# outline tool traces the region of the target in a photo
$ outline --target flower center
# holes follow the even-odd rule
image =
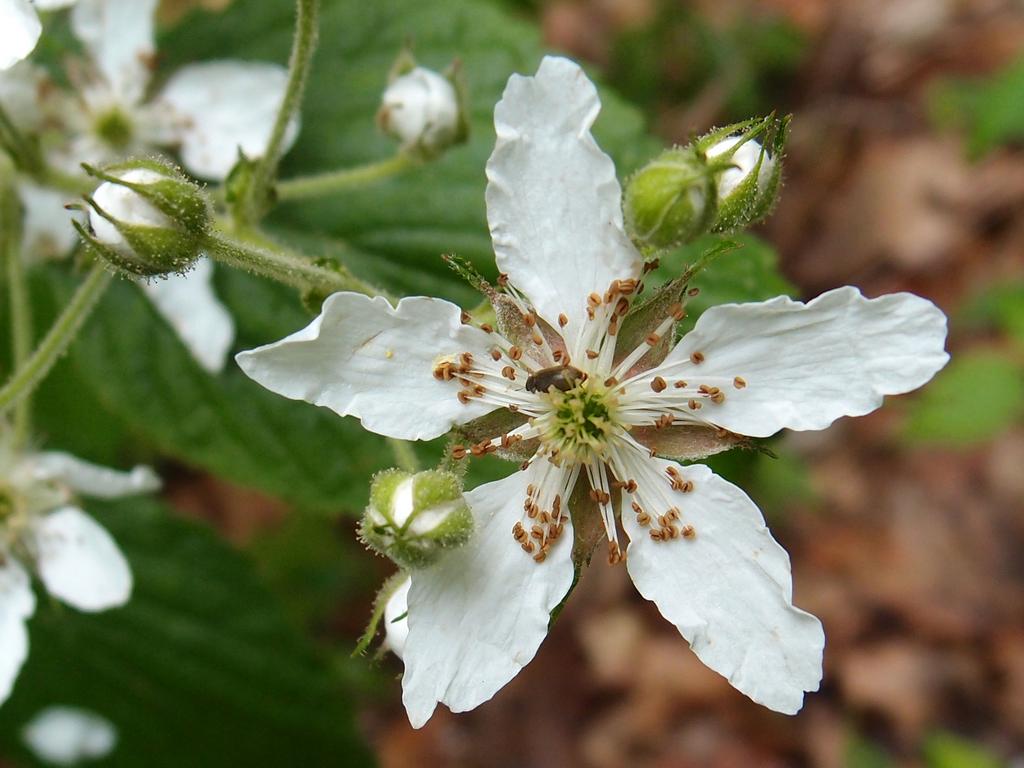
[[[115,106],[97,116],[93,128],[96,135],[106,144],[117,149],[122,149],[128,146],[132,140],[134,129],[133,123],[127,114]]]
[[[563,458],[575,463],[581,463],[604,456],[609,440],[618,430],[618,398],[612,390],[594,377],[588,377],[567,391],[563,392],[553,387],[540,397],[550,402],[550,411],[536,419],[536,425],[540,430],[540,441],[552,457]]]

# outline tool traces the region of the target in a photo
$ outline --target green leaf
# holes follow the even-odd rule
[[[90,505],[90,510],[115,537],[131,563],[135,578],[135,592],[127,608],[96,614],[81,614],[41,596],[38,612],[30,623],[30,656],[0,719],[0,751],[28,759],[20,742],[19,730],[41,709],[56,703],[92,710],[113,722],[120,733],[117,749],[103,765],[156,767],[262,765],[359,766],[372,764],[355,732],[351,708],[323,665],[309,651],[255,575],[251,563],[201,526],[172,517],[161,505],[148,499]]]
[[[853,734],[849,739],[847,745],[844,764],[846,768],[895,768],[896,764],[886,751],[873,742],[863,737]]]
[[[1024,367],[998,350],[979,350],[962,354],[954,358],[911,404],[905,434],[912,441],[955,447],[966,447],[990,439],[1013,425],[1024,413]]]
[[[1024,78],[1024,57],[1020,57],[1005,69],[984,79],[940,81],[933,89],[930,100],[933,119],[941,126],[962,130],[966,135],[969,155],[977,158],[1002,145],[1024,140]]]
[[[1017,344],[1024,348],[1024,281],[1009,281],[991,285],[974,297],[960,313],[958,318],[966,325],[988,329],[994,329],[1005,333]]]
[[[925,760],[927,768],[1001,768],[1006,764],[981,745],[950,733],[940,732],[929,737],[926,741],[924,747]]]

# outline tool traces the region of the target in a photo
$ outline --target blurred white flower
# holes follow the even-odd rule
[[[400,440],[432,439],[490,413],[505,420],[471,448],[474,455],[523,449],[527,457],[518,472],[465,493],[476,527],[469,542],[410,575],[402,696],[412,725],[420,728],[441,702],[454,711],[470,710],[490,698],[532,659],[574,580],[573,524],[603,528],[611,563],[624,561],[635,586],[675,625],[702,661],[755,701],[780,712],[795,713],[820,682],[824,634],[817,618],[793,606],[789,557],[768,532],[760,511],[742,490],[703,467],[656,457],[702,458],[747,437],[766,437],[782,429],[821,430],[843,415],[863,415],[880,406],[885,395],[910,391],[928,381],[945,363],[946,318],[932,303],[905,292],[870,300],[847,286],[805,304],[782,297],[759,303],[721,305],[703,313],[690,333],[673,343],[681,305],[653,306],[655,329],[617,347],[643,277],[644,262],[622,229],[621,192],[612,160],[599,149],[589,130],[601,107],[595,87],[574,62],[549,56],[534,77],[512,76],[495,111],[497,142],[487,166],[487,214],[504,294],[492,294],[500,329],[473,325],[457,306],[437,298],[407,297],[394,307],[385,299],[344,292],[329,297],[312,325],[280,341],[237,356],[242,371],[272,391],[358,417],[367,429]],[[629,538],[628,551],[619,546],[620,530]]]
[[[453,144],[459,135],[462,123],[461,108],[456,88],[448,78],[432,70],[417,66],[410,71],[395,78],[384,92],[377,120],[383,130],[400,141],[405,148],[418,150],[429,156],[438,153]]]
[[[42,26],[36,10],[54,10],[74,4],[76,0],[0,0],[0,70],[5,70],[27,57],[35,47],[42,31]]]
[[[51,706],[39,712],[23,729],[22,738],[28,747],[39,760],[55,765],[70,766],[101,759],[111,754],[117,745],[118,737],[116,727],[105,718],[95,713],[69,706]]]
[[[76,494],[101,498],[114,498],[154,491],[160,487],[160,480],[148,467],[137,467],[128,473],[100,467],[60,452],[20,453],[11,447],[8,435],[0,431],[0,704],[7,699],[28,652],[27,621],[36,609],[28,569],[32,569],[52,596],[81,611],[98,612],[126,604],[132,591],[132,575],[125,558],[108,532],[74,503]]]

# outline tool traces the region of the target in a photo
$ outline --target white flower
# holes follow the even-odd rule
[[[95,713],[69,706],[51,706],[39,712],[25,727],[22,732],[23,741],[40,761],[56,765],[69,766],[104,758],[116,748],[118,737],[116,728],[106,719]]]
[[[6,107],[9,99],[28,93],[45,94],[45,103],[18,107],[19,111],[48,114],[72,139],[49,154],[48,161],[69,172],[77,172],[82,161],[98,166],[131,155],[151,154],[157,147],[176,148],[185,168],[199,178],[222,181],[243,152],[249,158],[259,157],[265,149],[286,86],[287,71],[274,64],[223,60],[187,65],[176,72],[151,99],[146,99],[155,58],[154,21],[157,0],[80,0],[71,13],[72,30],[89,55],[90,67],[72,72],[76,93],[28,87],[42,76],[40,70],[24,65],[0,77],[0,100]],[[212,291],[212,270],[207,264],[185,274],[144,284],[144,290],[202,367],[213,373],[221,371],[234,338],[234,322]],[[20,193],[27,209],[25,233],[28,253],[65,253],[77,240],[63,207],[67,196],[26,184]],[[298,121],[290,125],[285,144],[290,147],[298,132]]]
[[[403,699],[413,726],[422,727],[440,701],[456,712],[471,709],[490,698],[532,659],[547,632],[551,613],[574,583],[573,526],[600,517],[612,562],[623,560],[636,587],[678,628],[701,660],[754,700],[780,712],[795,713],[819,684],[824,637],[819,620],[793,606],[789,557],[770,535],[759,510],[743,491],[700,465],[683,466],[656,453],[695,459],[726,448],[745,437],[765,437],[783,429],[823,429],[841,416],[868,414],[889,395],[918,388],[945,364],[945,317],[932,303],[907,293],[867,300],[853,287],[831,291],[806,304],[783,297],[760,303],[723,305],[704,312],[693,331],[671,347],[679,304],[643,306],[635,316],[655,315],[656,330],[621,349],[616,340],[636,331],[624,317],[640,290],[644,263],[623,232],[619,186],[612,161],[597,147],[589,130],[600,109],[596,90],[574,62],[546,57],[535,77],[513,76],[495,110],[497,144],[487,166],[487,214],[505,294],[493,295],[504,333],[462,322],[460,308],[443,300],[411,296],[393,307],[384,299],[343,292],[329,297],[313,324],[285,339],[236,357],[244,372],[272,391],[358,417],[367,429],[398,439],[430,439],[502,408],[513,425],[473,446],[473,453],[531,450],[520,472],[465,493],[476,527],[470,542],[410,577]],[[630,541],[622,552],[620,527]]]
[[[402,660],[409,632],[407,619],[408,605],[408,596],[411,585],[411,578],[406,576],[387,599],[384,611],[383,618],[385,637],[383,646]]]
[[[0,71],[8,69],[29,55],[35,47],[43,29],[36,10],[54,10],[73,4],[76,0],[0,0]]]
[[[28,651],[27,621],[35,611],[35,601],[26,567],[33,568],[50,595],[79,610],[93,613],[124,605],[130,597],[133,579],[127,562],[108,532],[74,503],[74,493],[101,498],[112,498],[152,491],[159,487],[159,480],[149,468],[139,466],[127,473],[99,467],[58,451],[26,454],[13,451],[0,433],[0,704],[7,699]]]
[[[437,72],[419,66],[396,78],[384,92],[378,117],[378,121],[383,130],[398,139],[406,148],[420,148],[429,153],[435,153],[451,145],[458,135],[461,120],[458,94],[451,81]]]

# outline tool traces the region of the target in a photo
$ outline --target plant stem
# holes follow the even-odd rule
[[[295,31],[289,65],[288,79],[285,94],[280,107],[263,157],[256,163],[242,212],[245,222],[251,224],[259,220],[265,212],[269,198],[269,191],[275,177],[282,154],[284,141],[289,125],[299,110],[317,42],[320,0],[297,0],[297,11]]]
[[[393,438],[386,438],[391,448],[398,466],[401,469],[414,474],[420,471],[420,466],[419,461],[412,446],[409,442]]]
[[[12,339],[12,367],[16,370],[23,366],[31,351],[32,341],[32,322],[30,301],[21,251],[22,226],[20,205],[14,186],[5,181],[0,188],[0,255],[6,262],[6,267]],[[24,398],[16,407],[13,420],[13,439],[16,447],[24,443],[30,433],[31,403],[29,398]]]
[[[354,291],[373,296],[380,294],[377,289],[354,276],[342,265],[322,266],[301,255],[276,247],[269,247],[265,240],[258,244],[249,240],[232,237],[222,232],[214,232],[206,236],[204,248],[211,257],[227,264],[277,281],[302,290],[313,290],[325,295],[339,291]]]
[[[73,340],[110,283],[112,276],[103,263],[97,262],[45,336],[27,360],[15,370],[9,381],[0,390],[0,413],[4,412],[24,399],[35,389]]]
[[[400,152],[388,159],[359,166],[281,181],[277,183],[276,190],[279,200],[284,201],[296,200],[329,195],[334,193],[364,186],[392,177],[417,166],[419,162],[407,153]]]

